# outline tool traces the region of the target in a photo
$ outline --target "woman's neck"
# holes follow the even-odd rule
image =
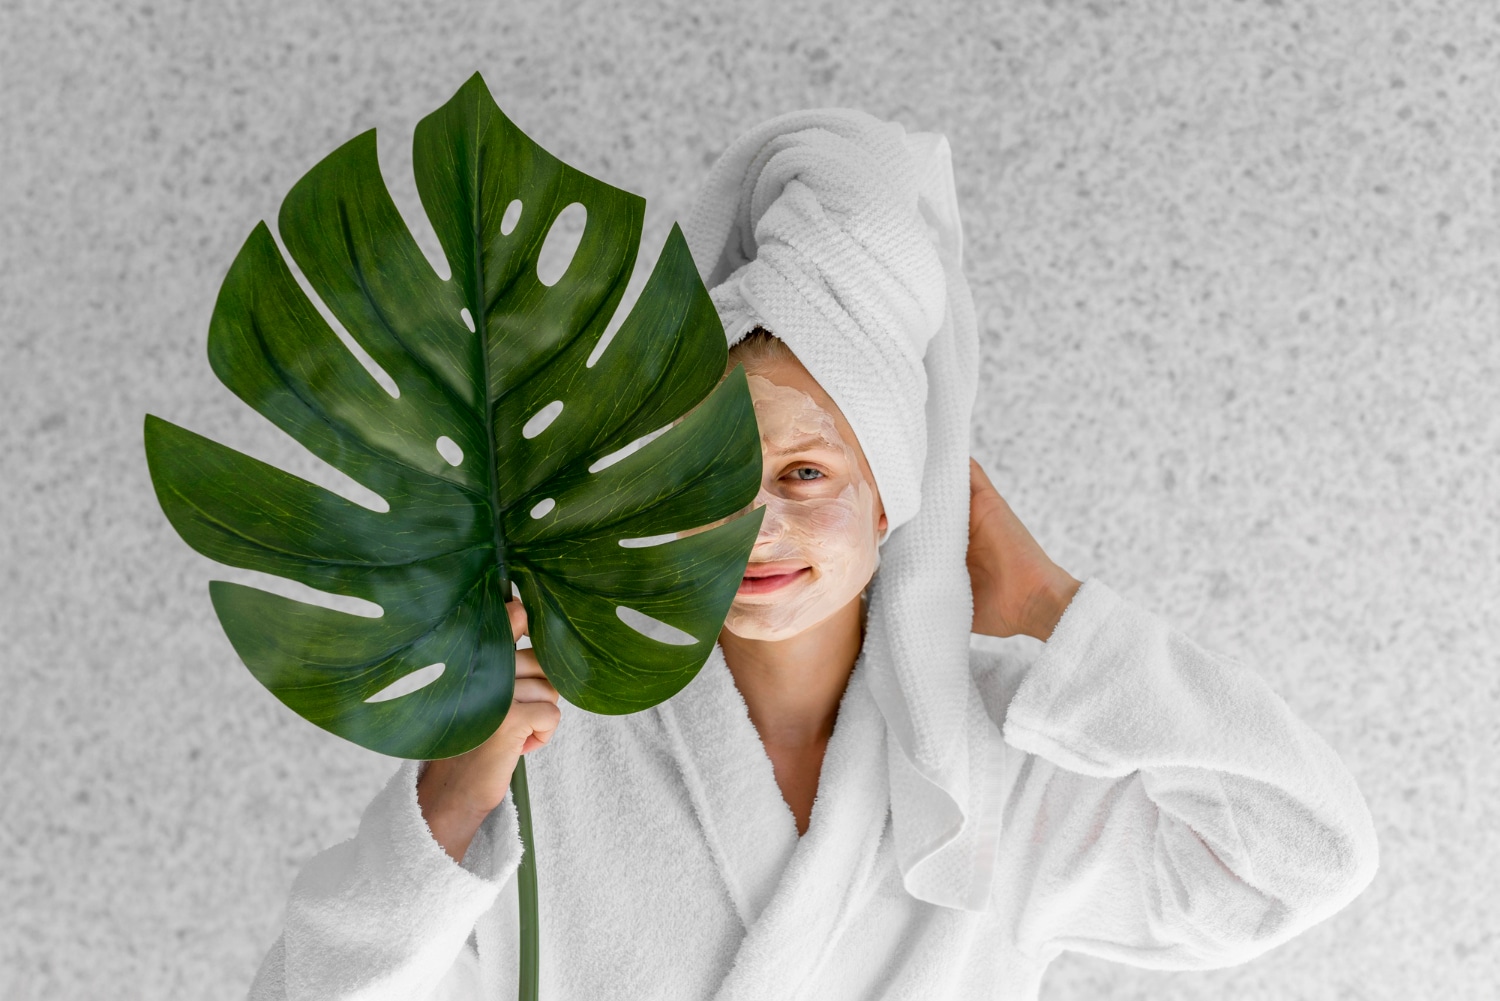
[[[825,746],[832,732],[838,708],[862,646],[865,614],[862,594],[830,617],[796,635],[780,640],[747,639],[723,629],[719,641],[728,667],[747,706],[752,721],[766,747],[793,751]]]

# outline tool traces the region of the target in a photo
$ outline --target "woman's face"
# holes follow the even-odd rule
[[[765,506],[766,513],[743,580],[724,626],[740,638],[765,640],[783,639],[818,624],[856,598],[870,581],[878,562],[878,545],[887,524],[870,469],[854,435],[838,408],[799,361],[778,359],[746,369],[763,448],[763,482],[752,508]]]

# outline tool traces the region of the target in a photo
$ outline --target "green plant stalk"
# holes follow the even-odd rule
[[[511,782],[511,791],[518,814],[520,834],[523,844],[523,856],[517,873],[519,905],[519,1001],[538,1001],[539,927],[537,901],[537,875],[524,754],[518,760]]]
[[[523,846],[523,853],[517,873],[519,941],[518,1001],[539,1001],[539,925],[537,868],[525,758],[524,754],[519,756],[510,783],[510,790],[517,813],[519,830]],[[501,593],[509,593],[512,586],[504,561],[496,561]],[[503,538],[496,527],[497,552],[503,552]]]

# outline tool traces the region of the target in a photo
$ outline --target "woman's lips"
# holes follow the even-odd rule
[[[757,595],[776,591],[810,574],[811,568],[806,567],[791,572],[762,576],[745,576],[736,594],[740,595]]]

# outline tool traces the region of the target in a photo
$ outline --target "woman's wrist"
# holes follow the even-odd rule
[[[1065,571],[1059,570],[1055,580],[1039,593],[1033,604],[1034,609],[1025,633],[1045,643],[1050,638],[1063,614],[1083,584]]]
[[[456,863],[461,863],[474,836],[490,811],[470,803],[450,777],[442,761],[429,761],[417,784],[417,797],[419,808],[435,840]]]
[[[499,803],[477,802],[472,795],[472,784],[466,780],[461,768],[453,764],[451,758],[428,761],[417,783],[417,799],[425,815],[431,812],[464,821],[481,822]]]
[[[424,811],[424,817],[433,838],[456,863],[461,864],[468,848],[484,820],[465,813],[454,814],[438,809],[431,812]]]

